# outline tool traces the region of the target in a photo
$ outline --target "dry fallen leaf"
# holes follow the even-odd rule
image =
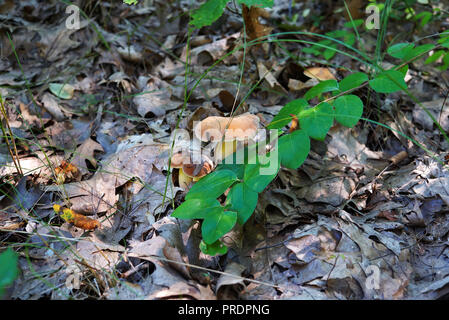
[[[243,5],[243,16],[249,40],[252,40],[269,35],[273,29],[266,25],[260,23],[259,18],[260,17],[267,19],[269,18],[269,13],[264,9],[259,7],[253,6],[249,8],[245,5]]]
[[[142,92],[134,97],[133,102],[136,104],[138,113],[143,117],[145,117],[152,113],[156,117],[160,117],[164,115],[167,111],[175,109],[179,107],[182,103],[171,100],[172,94],[169,84],[155,77],[151,78],[143,89]]]
[[[335,76],[332,74],[328,68],[316,67],[307,68],[304,72],[305,75],[313,79],[316,79],[320,81],[331,80],[336,80]]]
[[[56,121],[61,121],[65,119],[66,118],[60,106],[57,101],[53,98],[53,96],[48,93],[45,93],[42,98],[42,102],[46,110],[53,116]]]
[[[104,150],[101,145],[90,138],[88,138],[77,148],[71,161],[72,164],[78,168],[82,175],[89,173],[89,172],[86,166],[86,160],[90,162],[96,168],[96,161],[94,157],[95,151],[99,151],[103,152]]]
[[[153,141],[151,135],[131,136],[127,139],[121,142],[115,153],[102,160],[102,170],[96,172],[91,179],[74,183],[66,184],[62,186],[47,186],[47,190],[64,192],[70,198],[76,197],[76,201],[72,201],[72,209],[76,211],[85,213],[104,212],[113,209],[118,197],[115,193],[115,188],[120,186],[133,178],[137,177],[145,184],[139,183],[133,184],[132,193],[136,194],[145,186],[144,184],[150,185],[153,170],[153,166],[161,172],[166,169],[168,164],[169,146],[166,144],[157,143]]]
[[[246,267],[242,265],[235,262],[232,262],[227,265],[225,269],[224,274],[221,275],[217,282],[216,292],[219,293],[220,289],[222,289],[227,286],[240,285],[244,287],[245,286],[244,281],[242,277],[242,273],[245,271]]]
[[[273,75],[265,66],[263,62],[259,61],[257,62],[257,66],[259,77],[259,79],[265,79],[271,89],[273,89],[282,93],[287,93],[287,92],[283,86],[279,84],[277,80]]]

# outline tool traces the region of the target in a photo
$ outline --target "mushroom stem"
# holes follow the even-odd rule
[[[231,141],[224,141],[217,144],[215,151],[215,159],[216,163],[220,163],[227,157],[235,152],[237,148],[237,143],[236,139]]]
[[[180,187],[185,190],[188,189],[189,186],[192,182],[193,180],[194,179],[189,176],[185,174],[182,168],[179,168],[178,181]]]

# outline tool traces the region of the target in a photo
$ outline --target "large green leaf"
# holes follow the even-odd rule
[[[325,80],[316,85],[307,91],[304,97],[307,101],[325,92],[333,91],[339,89],[338,82],[335,80]]]
[[[202,27],[210,25],[215,21],[222,15],[227,3],[230,0],[209,0],[203,4],[191,15],[192,19],[191,24],[197,28],[202,28]]]
[[[201,251],[205,254],[212,256],[219,255],[223,255],[227,253],[228,249],[222,242],[218,240],[212,244],[209,244],[205,243],[202,239],[199,246]]]
[[[279,152],[282,166],[292,169],[297,169],[305,160],[310,150],[310,140],[308,134],[303,130],[297,130],[293,132],[285,135],[280,138],[278,142]]]
[[[403,60],[408,61],[413,59],[417,57],[426,52],[430,52],[436,46],[433,44],[423,44],[425,45],[421,45],[415,48],[404,57]]]
[[[387,51],[391,56],[407,61],[411,60],[428,51],[432,50],[435,46],[434,44],[427,44],[421,45],[415,48],[413,44],[409,43],[399,43],[390,47]]]
[[[292,119],[292,115],[298,116],[303,109],[308,106],[308,102],[304,99],[297,99],[291,101],[285,105],[273,119],[267,128],[270,129],[277,129],[282,128],[288,124]]]
[[[347,127],[353,127],[359,120],[362,115],[363,111],[363,103],[360,98],[354,95],[345,95],[336,99],[333,104],[335,108],[335,117],[338,122],[343,125]]]
[[[399,71],[395,70],[389,70],[379,74],[376,78],[369,81],[370,87],[375,91],[379,93],[390,93],[402,90],[408,88],[404,80],[404,74]]]
[[[392,56],[399,59],[403,59],[409,54],[413,51],[414,45],[410,43],[398,43],[396,44],[391,46],[387,49],[387,53]]]
[[[234,162],[235,163],[222,163],[217,166],[215,170],[215,171],[228,170],[233,171],[236,175],[238,179],[243,179],[244,171],[244,164],[238,164]],[[232,156],[231,160],[232,159],[236,159],[235,154],[234,152],[234,154],[229,156],[230,157]],[[225,162],[226,160],[222,161]],[[229,158],[224,158],[227,159]]]
[[[445,54],[445,51],[443,50],[437,50],[439,51],[435,51],[431,56],[426,59],[425,64],[427,64],[432,63],[436,61]]]
[[[258,193],[254,191],[245,184],[244,183],[240,183],[233,186],[230,191],[226,200],[226,204],[229,204],[232,211],[236,211],[238,215],[237,218],[237,222],[242,225],[247,221],[254,211],[256,207],[258,199]]]
[[[0,298],[2,297],[5,287],[6,287],[12,284],[18,275],[18,266],[17,268],[18,260],[18,256],[10,247],[7,250],[0,254]]]
[[[205,197],[212,198],[216,198],[220,196],[229,187],[238,180],[237,176],[235,172],[230,170],[218,170],[220,171],[215,171],[209,174],[194,184],[188,193],[185,198],[187,200],[195,198],[201,198]]]
[[[202,229],[203,241],[207,244],[213,244],[221,237],[231,230],[234,226],[237,220],[237,213],[232,211],[224,211],[217,214],[210,215],[204,220],[202,224]]]
[[[311,137],[318,140],[324,140],[327,133],[333,124],[334,116],[334,111],[331,105],[327,103],[323,102],[316,106],[317,107],[307,109],[301,112],[299,116],[300,127]]]
[[[262,164],[258,157],[255,164],[248,164],[245,166],[244,179],[244,183],[250,188],[254,191],[259,193],[263,191],[266,187],[276,176],[278,172],[280,167],[280,163],[278,155],[273,152],[267,154],[267,155],[262,162]]]
[[[365,82],[368,81],[368,77],[365,73],[361,72],[356,72],[358,73],[353,73],[344,78],[339,84],[339,88],[341,92],[344,92],[350,90],[359,86]]]
[[[180,206],[176,208],[172,214],[172,217],[183,219],[203,219],[207,217],[221,212],[224,210],[219,201],[213,198],[202,197],[204,198],[195,198],[184,201]]]

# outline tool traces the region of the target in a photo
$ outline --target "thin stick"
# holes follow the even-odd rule
[[[4,105],[4,102],[2,97],[0,93],[0,101],[1,111],[5,120],[6,125],[8,129],[15,154],[15,158],[12,152],[12,149],[5,131],[3,125],[1,125],[1,129],[5,138],[6,143],[11,156],[15,166],[21,177],[23,176],[23,172],[20,163],[17,149],[11,128],[10,129],[9,123]]]

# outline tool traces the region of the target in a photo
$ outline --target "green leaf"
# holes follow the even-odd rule
[[[138,0],[123,0],[124,3],[131,5],[137,4],[138,2]]]
[[[401,68],[397,70],[403,75],[403,77],[404,79],[409,69],[408,63],[407,65],[405,65]]]
[[[273,6],[274,2],[274,0],[238,0],[239,5],[240,4],[244,4],[249,7],[253,6],[262,7],[267,7],[271,8]]]
[[[404,80],[404,76],[401,72],[394,70],[389,70],[379,74],[375,79],[369,81],[370,87],[375,91],[379,93],[390,93],[402,90],[408,88]]]
[[[54,83],[50,83],[49,86],[50,91],[56,96],[62,99],[71,99],[73,96],[74,92],[74,88],[72,85],[66,84]]]
[[[425,64],[429,64],[434,62],[438,60],[445,52],[444,50],[437,50],[439,51],[435,51],[431,56],[426,59]]]
[[[222,163],[217,166],[215,170],[216,171],[224,170],[228,170],[233,171],[236,175],[239,180],[243,179],[244,171],[244,164],[239,164],[235,161],[232,163]],[[229,157],[234,156],[231,158],[236,159],[235,154],[234,152],[234,154],[229,156]],[[229,158],[225,158],[224,162]],[[247,155],[245,152],[245,156]]]
[[[449,66],[449,52],[445,54],[443,58],[443,65],[440,67],[437,68],[442,71],[446,70]]]
[[[333,124],[334,116],[334,111],[331,105],[327,103],[323,102],[313,108],[310,108],[301,112],[299,116],[300,127],[311,137],[317,140],[324,140],[327,133]]]
[[[238,215],[237,217],[237,221],[241,226],[247,221],[254,211],[256,207],[258,199],[258,193],[254,191],[245,184],[244,183],[240,183],[233,186],[230,191],[226,200],[226,204],[229,204],[232,211],[236,211]]]
[[[201,198],[205,197],[212,198],[216,198],[220,196],[229,187],[238,180],[237,176],[235,172],[230,170],[218,170],[220,171],[215,171],[209,174],[195,183],[188,193],[185,198],[187,200],[195,198]]]
[[[404,57],[403,60],[408,61],[413,59],[419,56],[424,53],[432,50],[435,46],[436,45],[430,44],[425,44],[415,48]]]
[[[333,91],[339,89],[338,82],[335,80],[325,80],[316,85],[307,91],[304,97],[307,101],[325,92]]]
[[[363,112],[363,103],[360,98],[354,95],[345,95],[336,99],[334,103],[336,121],[343,125],[347,127],[353,127],[359,120]]]
[[[361,26],[364,22],[364,20],[362,19],[357,19],[355,20],[346,22],[345,24],[344,22],[344,27],[349,28],[353,28],[353,26],[352,22],[354,23],[355,27]]]
[[[194,12],[191,16],[192,16],[192,20],[190,23],[197,28],[202,28],[202,27],[210,25],[215,21],[222,15],[228,1],[229,0],[209,0],[203,4],[196,10]]]
[[[232,211],[224,211],[220,213],[208,216],[202,223],[202,229],[203,241],[207,244],[212,244],[214,243],[233,228],[237,220],[237,213]]]
[[[205,243],[202,239],[199,246],[201,251],[205,254],[212,256],[219,255],[223,255],[227,253],[228,249],[222,242],[218,240],[212,244],[209,244]]]
[[[349,46],[351,46],[355,43],[356,39],[355,35],[352,33],[346,33],[346,34],[343,38],[343,42]]]
[[[447,37],[443,37],[437,41],[442,47],[449,48],[449,36],[445,36]]]
[[[336,53],[336,47],[338,46],[334,45],[333,46],[329,46],[335,49],[327,48],[325,49],[323,53],[323,57],[327,60],[329,60],[333,58],[333,57]]]
[[[280,138],[278,142],[279,152],[282,166],[292,169],[297,169],[305,160],[310,150],[310,140],[307,134],[304,130],[297,130],[293,132],[285,135]]]
[[[342,41],[350,46],[351,46],[354,44],[355,40],[355,36],[352,32],[348,32],[348,30],[338,30],[334,31],[326,33],[326,35],[333,38],[337,38],[342,39]],[[337,45],[335,44],[331,46],[336,48]]]
[[[312,55],[317,56],[321,54],[320,48],[317,46],[313,46],[311,47],[307,47],[303,49],[302,48],[302,52],[307,53],[314,54]]]
[[[262,192],[266,187],[276,176],[278,172],[280,167],[280,163],[278,155],[274,152],[270,152],[265,156],[258,156],[254,164],[248,164],[245,166],[244,181],[245,184],[254,191],[258,193]]]
[[[341,38],[345,37],[348,33],[348,31],[346,30],[334,30],[336,31],[327,32],[326,35],[327,36],[334,38]]]
[[[339,84],[339,88],[341,92],[344,92],[357,87],[364,83],[364,82],[368,81],[368,77],[365,73],[361,72],[356,72],[358,73],[353,73],[344,78]]]
[[[387,53],[392,56],[399,59],[402,59],[412,52],[414,45],[410,43],[399,43],[392,46],[391,46],[387,49]]]
[[[423,27],[429,22],[432,17],[433,16],[431,12],[425,11],[424,11],[415,16],[415,20],[421,20],[420,25],[422,27]]]
[[[207,194],[202,198],[196,198],[187,200],[174,210],[171,216],[176,218],[185,220],[190,219],[203,219],[211,215],[213,215],[223,211],[223,207],[221,205],[219,201],[214,198],[206,198]]]
[[[432,50],[435,46],[436,45],[431,44],[427,44],[421,45],[415,48],[413,44],[409,43],[399,43],[390,47],[387,51],[391,56],[407,61],[411,60],[428,51]]]
[[[445,54],[443,58],[443,65],[439,67],[437,68],[442,71],[446,70],[449,66],[449,52]]]
[[[5,288],[10,285],[14,282],[18,275],[18,255],[9,247],[7,250],[0,254],[0,299],[3,294]]]
[[[308,102],[304,99],[297,99],[292,101],[291,101],[285,105],[273,119],[267,128],[270,129],[277,129],[282,128],[292,121],[292,114],[298,116],[301,111],[307,106],[308,106]]]

